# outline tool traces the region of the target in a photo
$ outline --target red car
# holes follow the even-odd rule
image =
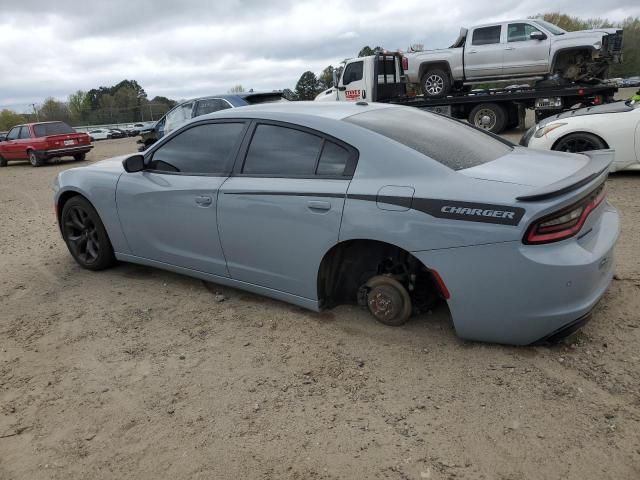
[[[4,141],[0,141],[0,167],[6,166],[8,161],[19,160],[29,160],[32,166],[37,167],[43,165],[47,160],[57,157],[71,156],[78,161],[84,160],[86,155],[93,147],[89,136],[85,133],[79,133],[65,123],[58,121],[54,122],[45,122],[26,124],[13,127],[8,133]]]

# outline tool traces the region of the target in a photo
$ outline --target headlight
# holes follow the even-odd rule
[[[541,128],[540,128],[535,132],[534,136],[535,138],[539,138],[562,126],[566,125],[566,123],[550,123]]]
[[[600,41],[596,41],[593,45],[596,50],[602,49],[601,48],[602,46],[602,42]]]

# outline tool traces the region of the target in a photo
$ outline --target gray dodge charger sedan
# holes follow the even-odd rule
[[[605,180],[613,156],[611,151],[588,152],[584,155],[535,151],[519,147],[456,121],[412,108],[379,104],[300,102],[243,107],[199,117],[164,138],[143,154],[120,157],[60,172],[55,183],[55,203],[61,232],[73,258],[84,268],[100,271],[119,260],[161,268],[283,300],[315,311],[343,303],[360,303],[384,324],[399,325],[441,300],[447,302],[457,334],[466,339],[523,345],[557,338],[579,329],[608,287],[614,272],[613,250],[619,233],[619,214],[605,199]]]

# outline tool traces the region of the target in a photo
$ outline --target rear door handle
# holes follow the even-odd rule
[[[466,52],[469,54],[473,54],[478,52],[475,50],[470,50]]]
[[[198,205],[203,207],[211,205],[213,201],[212,197],[203,195],[199,196],[197,196],[195,200]]]
[[[331,203],[326,201],[319,201],[311,200],[313,201],[308,201],[307,204],[308,208],[312,211],[322,212],[323,211],[327,211],[331,209]]]
[[[504,50],[513,50],[516,48],[512,47],[505,47]]]

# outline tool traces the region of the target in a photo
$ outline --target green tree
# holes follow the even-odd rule
[[[296,95],[291,89],[287,88],[286,88],[282,90],[282,95],[285,99],[290,101],[294,101],[298,100],[297,96]]]
[[[314,73],[310,71],[305,71],[301,76],[296,85],[295,90],[295,94],[298,100],[313,100],[318,93],[320,93],[321,89],[318,79]]]
[[[373,55],[382,51],[381,47],[377,46],[373,49],[368,46],[364,46],[360,51],[359,50],[358,57],[363,57]]]
[[[78,125],[83,123],[87,120],[87,116],[90,106],[87,101],[87,97],[86,92],[79,90],[74,93],[69,95],[68,100],[68,106],[70,114],[70,118],[73,125]]]
[[[48,97],[43,103],[38,110],[38,116],[40,121],[59,121],[70,122],[70,112],[66,103],[58,101],[51,97]]]
[[[0,113],[0,131],[6,131],[10,129],[14,126],[27,122],[27,118],[23,115],[17,113],[13,111],[7,109],[3,109]]]

